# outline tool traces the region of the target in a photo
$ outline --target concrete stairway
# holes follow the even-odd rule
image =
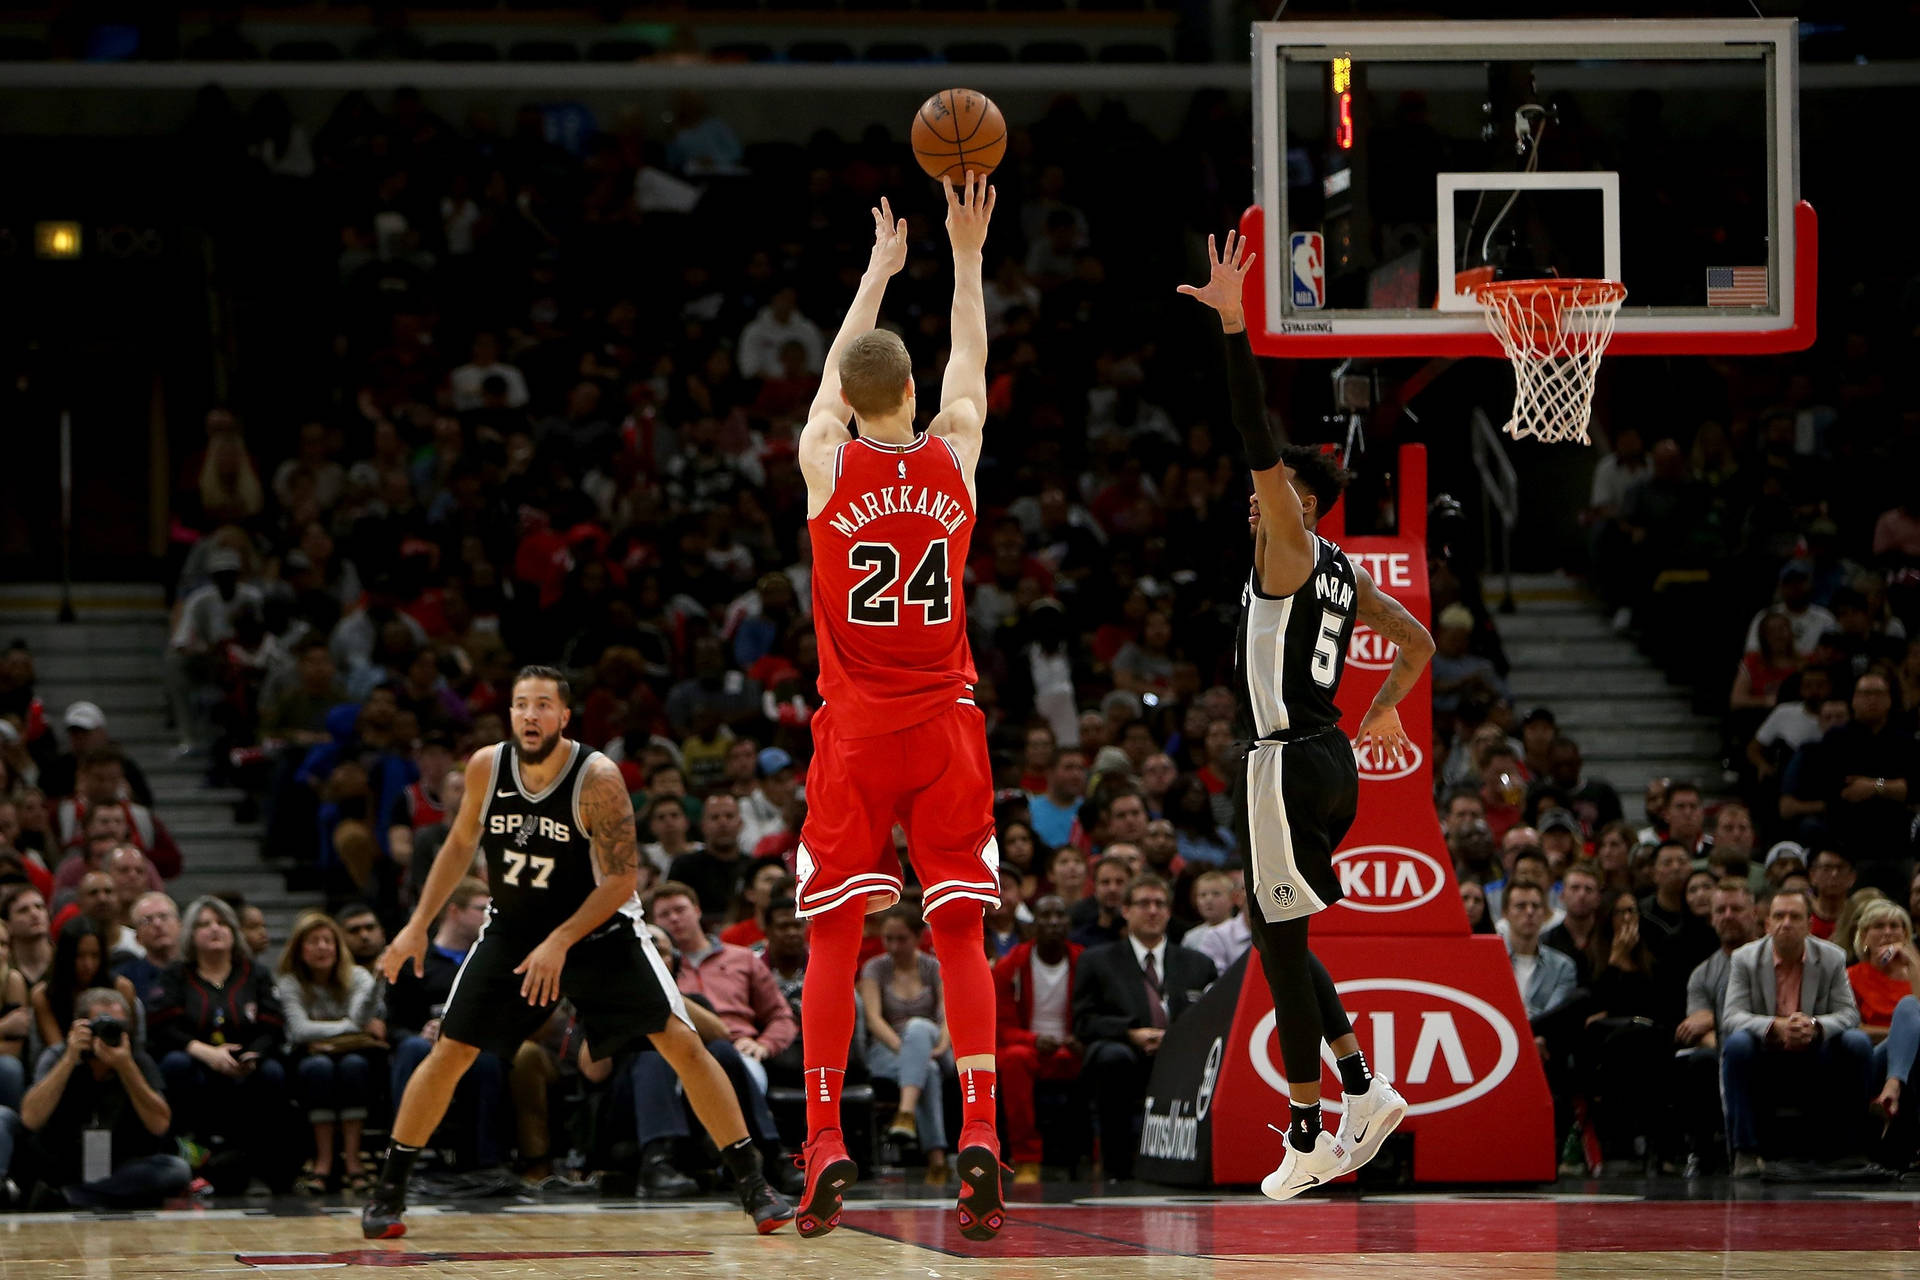
[[[58,588],[50,585],[0,585],[0,645],[22,638],[34,655],[38,693],[58,731],[65,707],[81,699],[97,703],[106,715],[110,734],[143,769],[155,791],[154,812],[173,834],[183,853],[184,871],[168,890],[182,906],[198,894],[237,890],[266,912],[274,940],[284,939],[293,916],[307,907],[322,905],[318,894],[288,892],[281,862],[261,858],[261,826],[235,822],[235,807],[243,794],[204,786],[204,761],[175,755],[176,736],[166,727],[162,658],[169,628],[161,588],[150,584],[87,584],[74,587],[77,622],[57,623]]]
[[[1614,635],[1601,605],[1579,584],[1562,574],[1514,575],[1515,615],[1493,615],[1513,668],[1509,678],[1518,715],[1539,704],[1553,709],[1562,732],[1580,742],[1588,774],[1605,779],[1619,791],[1629,819],[1640,819],[1640,794],[1649,776],[1695,780],[1713,791],[1720,783],[1720,734],[1716,721],[1693,713],[1687,691],[1673,685],[1628,639]],[[1490,604],[1499,599],[1501,582],[1489,577],[1485,590]]]

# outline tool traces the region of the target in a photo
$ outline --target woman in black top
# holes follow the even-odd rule
[[[1661,996],[1652,976],[1653,957],[1641,934],[1639,908],[1631,891],[1604,890],[1590,949],[1593,976],[1586,1027],[1577,1053],[1605,1163],[1635,1166],[1630,1172],[1640,1173],[1661,1154],[1647,1145],[1654,1129],[1661,1071],[1672,1050],[1673,1027],[1665,1022]]]
[[[257,1172],[279,1191],[291,1186],[293,1169],[282,1156],[298,1147],[281,1139],[289,1119],[284,1069],[279,1057],[285,1037],[285,1022],[269,970],[252,960],[231,907],[211,896],[194,900],[183,914],[182,960],[163,973],[149,1030],[174,1112],[174,1131],[215,1152],[206,1174],[224,1193],[227,1182],[243,1191],[247,1177]],[[233,1157],[217,1151],[231,1138]]]

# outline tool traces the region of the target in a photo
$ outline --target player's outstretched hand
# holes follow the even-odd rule
[[[567,953],[567,945],[550,935],[526,957],[512,972],[524,975],[521,991],[522,996],[537,1007],[543,1007],[557,1000],[560,994],[560,979]]]
[[[1371,706],[1361,722],[1355,744],[1358,750],[1372,750],[1375,765],[1401,765],[1405,762],[1410,743],[1396,708]]]
[[[980,252],[983,248],[996,199],[995,189],[987,183],[986,177],[968,169],[963,186],[958,192],[949,178],[943,175],[941,179],[947,205],[946,225],[954,251]]]
[[[376,963],[377,969],[390,985],[396,981],[410,959],[415,977],[424,977],[424,959],[427,943],[426,932],[410,921],[394,937],[380,955]]]
[[[907,252],[907,224],[905,219],[896,219],[887,198],[883,196],[879,206],[872,210],[875,226],[875,238],[868,269],[870,273],[877,273],[884,279],[902,270]]]
[[[1208,236],[1209,281],[1203,286],[1177,285],[1178,292],[1195,298],[1220,314],[1224,322],[1239,322],[1242,318],[1242,296],[1244,279],[1257,257],[1248,243],[1235,232],[1229,232],[1223,251],[1217,251],[1215,235]]]

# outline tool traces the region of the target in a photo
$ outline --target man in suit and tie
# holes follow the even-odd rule
[[[1768,935],[1737,949],[1731,958],[1728,988],[1720,1022],[1723,1105],[1736,1178],[1755,1178],[1763,1171],[1760,1092],[1793,1099],[1821,1120],[1836,1154],[1855,1154],[1861,1148],[1872,1074],[1872,1044],[1862,1031],[1841,948],[1810,935],[1811,899],[1803,890],[1782,890],[1773,896],[1766,915]]]
[[[1074,1036],[1087,1047],[1082,1074],[1093,1094],[1100,1121],[1103,1167],[1109,1180],[1129,1179],[1138,1145],[1138,1131],[1153,1060],[1169,1028],[1219,975],[1213,961],[1199,952],[1167,944],[1172,896],[1167,880],[1149,871],[1134,878],[1127,888],[1124,904],[1126,934],[1118,941],[1089,950],[1081,956],[1074,975],[1072,1004]]]

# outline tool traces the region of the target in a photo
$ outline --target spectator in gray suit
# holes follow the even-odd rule
[[[1575,995],[1576,971],[1573,961],[1561,951],[1540,946],[1540,935],[1547,918],[1545,891],[1530,881],[1518,881],[1509,885],[1501,907],[1508,927],[1506,940],[1513,970],[1530,1022],[1554,1011]]]
[[[1769,1097],[1792,1097],[1820,1113],[1821,1127],[1845,1155],[1857,1152],[1864,1138],[1862,1121],[1871,1092],[1872,1044],[1858,1028],[1860,1020],[1840,947],[1810,936],[1811,899],[1798,890],[1776,893],[1767,914],[1767,935],[1736,950],[1730,959],[1729,985],[1722,1016],[1722,1095],[1736,1178],[1755,1178],[1763,1171],[1761,1125]]]

